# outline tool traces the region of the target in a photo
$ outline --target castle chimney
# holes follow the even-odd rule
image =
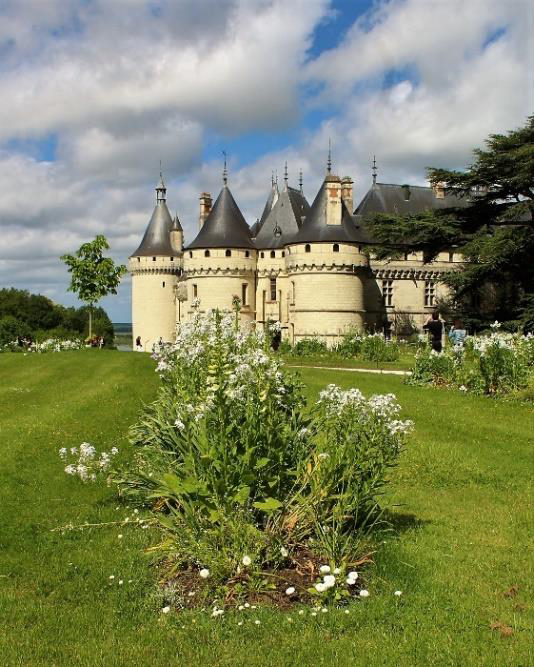
[[[202,192],[200,196],[200,209],[199,222],[199,226],[201,229],[203,225],[211,210],[212,206],[212,199],[210,194],[206,192]]]
[[[353,182],[350,177],[346,176],[341,179],[341,196],[348,210],[352,215],[353,209]]]
[[[444,199],[445,195],[445,183],[441,182],[437,182],[431,184],[436,199]]]
[[[171,246],[176,254],[181,254],[183,247],[183,231],[177,214],[176,214],[170,234],[170,238]]]
[[[325,179],[327,192],[326,213],[326,221],[327,225],[341,225],[342,213],[341,200],[341,183],[339,177],[332,174],[328,173]]]

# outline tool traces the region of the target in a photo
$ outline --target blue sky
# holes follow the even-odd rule
[[[69,276],[58,258],[101,232],[110,239],[113,257],[123,264],[138,244],[153,209],[160,159],[164,168],[170,208],[178,212],[188,241],[194,239],[198,226],[198,194],[206,189],[216,196],[221,184],[222,150],[229,155],[230,187],[247,220],[252,223],[263,208],[273,169],[281,176],[286,160],[292,184],[303,169],[305,194],[311,202],[323,177],[329,138],[332,143],[335,170],[354,177],[356,202],[364,195],[371,181],[370,162],[376,153],[380,181],[425,184],[425,166],[463,167],[487,135],[522,125],[533,108],[534,5],[526,0],[368,0],[180,0],[129,0],[126,12],[123,3],[99,0],[4,0],[0,5],[0,201],[0,284],[42,293],[61,303],[73,304],[76,298],[66,291]],[[117,296],[103,301],[114,321],[130,320],[130,283],[127,277]]]

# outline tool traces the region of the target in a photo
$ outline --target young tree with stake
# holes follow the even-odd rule
[[[59,258],[68,266],[68,270],[72,277],[68,290],[77,294],[80,300],[85,302],[89,308],[89,337],[92,337],[92,309],[99,300],[109,294],[116,294],[122,276],[128,271],[125,265],[116,266],[111,258],[102,256],[103,250],[109,249],[109,245],[104,235],[97,235],[93,241],[82,244],[74,255],[66,254]]]

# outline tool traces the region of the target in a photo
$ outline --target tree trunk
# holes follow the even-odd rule
[[[90,304],[89,307],[89,338],[92,338],[92,304]]]

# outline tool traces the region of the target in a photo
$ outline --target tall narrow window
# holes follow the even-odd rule
[[[165,281],[162,282],[162,287],[165,288]]]
[[[291,281],[291,303],[295,304],[295,282],[293,281]]]
[[[276,301],[277,299],[277,282],[276,277],[272,277],[271,279],[270,277],[270,300],[272,301]]]
[[[140,262],[141,260],[140,256],[139,258],[138,256],[137,261]]]
[[[271,258],[275,258],[276,254],[274,250],[272,252],[271,250],[270,256]]]
[[[193,253],[191,250],[189,253],[189,257],[191,258],[193,257]]]
[[[156,261],[156,257],[154,256],[152,259],[152,261]]]
[[[197,298],[198,296],[198,289],[196,284],[193,284],[192,289],[193,287],[193,298]]]
[[[260,253],[260,257],[263,258],[264,258],[265,255],[263,251]]]
[[[206,257],[210,257],[210,252],[209,250],[205,250],[204,255]]]
[[[250,253],[247,249],[245,252],[245,256],[247,259],[250,255]]]
[[[433,307],[435,304],[435,281],[425,281],[425,288],[424,303],[425,307]]]
[[[174,261],[174,257],[172,255],[170,258],[171,263],[172,262]]]
[[[307,252],[307,253],[311,251],[311,247],[310,244],[306,244],[305,247],[305,252]]]
[[[242,284],[242,304],[243,306],[248,305],[248,286],[246,283]]]
[[[382,293],[383,301],[385,306],[393,306],[393,280],[382,280]]]
[[[333,244],[333,252],[339,252],[339,244],[335,243],[337,244]]]
[[[227,249],[225,252],[225,256],[227,257],[231,257],[231,250]]]

